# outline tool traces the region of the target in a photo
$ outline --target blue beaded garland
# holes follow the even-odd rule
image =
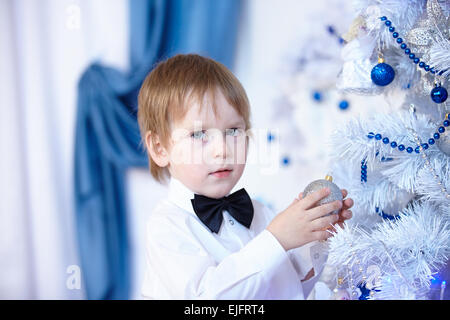
[[[374,66],[371,72],[371,78],[374,83],[379,86],[385,86],[391,83],[393,80],[395,76],[395,72],[393,68],[388,64],[384,63],[378,63],[378,64]]]
[[[434,145],[439,138],[440,138],[440,134],[444,133],[446,131],[446,127],[450,127],[450,113],[447,113],[442,123],[442,125],[438,127],[437,132],[433,133],[433,138],[429,138],[427,143],[423,143],[419,146],[415,147],[414,149],[411,147],[407,147],[406,150],[408,153],[412,153],[414,151],[419,154],[422,149],[427,150],[429,146]],[[388,137],[383,137],[380,133],[374,134],[374,132],[369,132],[367,136],[370,139],[381,140],[385,144],[389,144],[389,141],[391,147],[394,148],[398,147],[399,151],[404,151],[406,147],[402,144],[397,145],[396,141],[390,142]],[[388,158],[382,157],[381,161],[390,161],[394,158]],[[361,163],[362,170],[367,168],[365,165],[365,159]],[[378,156],[379,152],[378,149],[375,156]]]
[[[400,219],[400,215],[392,215],[386,214],[382,209],[380,213],[380,210],[377,206],[375,209],[376,213],[378,213],[383,219],[392,220],[396,220]]]
[[[386,26],[390,28],[387,29],[392,33],[393,38],[395,38],[397,43],[400,44],[400,48],[405,50],[404,51],[415,64],[419,64],[419,67],[432,74],[438,73],[438,75],[442,75],[445,70],[436,70],[415,56],[403,41],[398,32],[394,31],[395,29],[390,20],[388,20],[386,16],[380,17],[380,19]],[[448,93],[446,89],[440,86],[433,89],[430,94],[432,100],[436,103],[441,103],[445,102],[448,97]],[[379,84],[372,78],[373,82],[378,85],[382,85],[383,86],[389,84],[393,80],[393,76],[392,79],[386,84]]]
[[[367,182],[367,167],[365,159],[361,161],[361,182]]]

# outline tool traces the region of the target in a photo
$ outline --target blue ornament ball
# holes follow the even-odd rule
[[[371,78],[374,83],[379,86],[385,86],[391,83],[393,80],[395,76],[395,72],[393,68],[388,64],[384,63],[378,63],[378,64],[374,66],[371,72]]]
[[[288,156],[284,156],[282,159],[282,165],[284,166],[288,166],[290,163],[290,158]]]
[[[435,86],[431,91],[430,95],[432,100],[436,103],[442,103],[446,101],[448,96],[448,92],[447,91],[444,87],[439,86]]]
[[[345,110],[348,109],[349,105],[349,102],[347,100],[343,100],[339,102],[339,107],[341,110]]]
[[[320,102],[321,101],[323,97],[322,98],[322,93],[319,91],[313,91],[312,96],[313,100],[318,101],[316,102]]]

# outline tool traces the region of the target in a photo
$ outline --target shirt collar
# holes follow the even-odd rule
[[[179,180],[173,177],[170,177],[170,181],[168,187],[168,200],[170,201],[179,207],[195,215],[192,204],[191,199],[194,199],[194,192],[192,191]],[[227,194],[229,195],[232,193],[230,192]]]
[[[170,201],[179,207],[185,210],[190,212],[195,215],[192,205],[191,199],[194,199],[194,192],[187,187],[179,180],[171,176],[168,188],[168,200]]]

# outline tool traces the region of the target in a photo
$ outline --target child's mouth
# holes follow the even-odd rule
[[[212,175],[218,178],[224,178],[229,176],[232,170],[228,169],[220,169],[216,171],[211,173],[211,175]]]

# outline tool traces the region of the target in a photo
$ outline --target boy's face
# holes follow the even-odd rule
[[[217,90],[215,101],[217,108],[217,117],[215,116],[208,94],[205,98],[203,109],[200,113],[200,102],[193,99],[183,120],[172,123],[172,144],[168,151],[169,158],[168,163],[168,168],[171,175],[182,182],[195,193],[204,195],[213,198],[219,198],[227,195],[236,184],[242,175],[245,165],[247,156],[248,140],[246,133],[245,121],[227,101],[221,92]],[[216,172],[221,169],[228,169],[224,172]]]

